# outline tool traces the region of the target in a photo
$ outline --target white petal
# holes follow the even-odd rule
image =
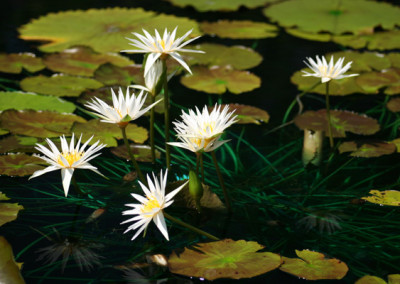
[[[64,191],[65,195],[65,197],[67,197],[70,184],[71,180],[74,171],[75,170],[71,168],[67,168],[65,169],[61,169],[62,181]]]
[[[167,229],[163,213],[161,211],[153,217],[153,220],[156,225],[160,231],[169,242],[169,238]]]

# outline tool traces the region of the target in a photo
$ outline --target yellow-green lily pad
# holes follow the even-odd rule
[[[400,53],[396,52],[391,52],[393,53],[389,53],[384,56],[389,59],[391,63],[391,66],[396,68],[400,68]]]
[[[107,147],[115,147],[118,145],[116,139],[121,139],[123,138],[121,130],[116,124],[100,122],[101,121],[97,119],[93,119],[85,123],[76,122],[71,130],[77,135],[82,134],[82,139],[86,140],[93,136],[94,136],[90,143],[92,144],[99,140],[102,143],[107,145]],[[148,137],[148,132],[145,128],[137,126],[136,124],[131,123],[126,127],[126,131],[128,139],[140,144],[144,143]]]
[[[296,250],[296,253],[299,258],[291,258],[283,257],[283,264],[279,269],[283,271],[304,279],[309,280],[336,279],[338,280],[343,278],[347,274],[348,268],[346,264],[340,260],[334,258],[328,259],[321,253],[313,251],[307,250],[301,250],[303,251]]]
[[[224,104],[220,106],[223,108],[227,105],[229,107],[229,111],[234,111],[234,115],[237,115],[238,122],[235,123],[242,124],[250,124],[250,123],[259,125],[262,123],[268,123],[270,117],[268,113],[266,111],[256,107],[247,105],[237,104],[230,104],[224,105]],[[209,110],[210,112],[215,107],[210,107]]]
[[[398,84],[400,81],[400,69],[394,68],[389,69],[385,69],[380,72],[368,72],[361,75],[355,78],[356,83],[367,93],[374,93],[374,94],[378,93],[381,88],[395,84]]]
[[[95,71],[94,76],[95,79],[100,82],[107,86],[128,86],[132,84],[134,80],[134,77],[132,73],[131,75],[130,69],[129,67],[125,68],[116,66],[112,64],[108,63],[107,63],[103,65],[102,65]]]
[[[4,193],[0,192],[0,201],[9,200],[11,199],[7,197]]]
[[[57,13],[51,13],[34,20],[27,24],[19,28],[20,37],[25,40],[45,41],[46,43],[38,48],[44,52],[52,52],[61,51],[72,46],[83,45],[91,47],[96,51],[101,53],[110,52],[119,52],[123,49],[130,49],[129,41],[125,37],[133,37],[132,32],[137,32],[142,34],[142,28],[152,33],[157,28],[161,33],[166,28],[171,31],[178,26],[177,37],[181,36],[191,29],[193,29],[191,36],[198,36],[200,33],[196,22],[187,18],[182,18],[170,15],[158,14],[156,12],[146,11],[140,8],[133,9],[121,8],[109,8],[105,9],[92,9],[84,11],[80,10],[72,11],[65,11]]]
[[[370,50],[385,50],[400,49],[400,30],[392,30],[390,31],[374,32],[373,34],[359,35],[348,35],[334,36],[333,41],[337,43],[342,45],[347,46],[358,49],[362,48],[366,48]]]
[[[78,122],[84,123],[86,120],[81,117],[71,114],[62,114],[46,111],[38,111],[38,112],[30,110],[23,111],[7,110],[0,114],[1,127],[8,129],[11,133],[16,134],[29,136],[42,138],[51,137],[57,137],[63,134],[69,134],[73,123]]]
[[[115,53],[109,53],[101,54],[93,51],[90,47],[82,46],[77,46],[65,50],[59,53],[55,53],[48,55],[44,58],[44,63],[47,67],[49,69],[53,71],[74,75],[91,77],[96,69],[102,64],[109,63],[122,67],[134,64],[134,62],[125,57]]]
[[[333,110],[329,113],[331,114],[332,134],[333,137],[346,137],[345,132],[349,132],[362,135],[371,135],[379,131],[380,127],[378,123],[375,119],[349,111]],[[294,119],[295,124],[302,130],[307,129],[315,131],[324,131],[327,136],[328,134],[328,125],[326,112],[325,108],[317,111],[307,111]]]
[[[42,59],[34,56],[36,55],[29,53],[21,53],[17,54],[0,54],[0,72],[11,73],[18,74],[22,72],[22,68],[32,73],[44,69],[45,65],[42,63]]]
[[[396,151],[396,147],[393,143],[381,142],[377,142],[359,143],[352,141],[348,141],[341,144],[338,149],[340,153],[351,152],[349,156],[358,157],[368,158],[375,157],[379,157],[383,155],[390,155]]]
[[[368,275],[366,275],[356,281],[355,284],[387,284],[387,282],[381,278],[376,276]]]
[[[245,21],[240,21],[220,20],[216,22],[204,22],[200,24],[200,27],[203,32],[210,35],[215,36],[215,35],[221,38],[242,39],[257,39],[275,37],[278,35],[278,28],[274,25],[269,24],[261,22]]]
[[[0,153],[8,153],[12,152],[16,153],[23,152],[35,152],[34,148],[35,144],[39,141],[37,138],[33,137],[19,136],[11,135],[7,137],[0,140]]]
[[[151,152],[151,147],[147,145],[142,145],[130,144],[130,147],[135,159],[136,160],[142,162],[150,162],[152,161]],[[130,157],[128,153],[127,149],[125,145],[122,145],[111,149],[111,152],[115,155],[125,160],[130,160]],[[155,152],[156,155],[156,159],[160,159],[161,155],[159,151],[157,149]]]
[[[357,73],[370,71],[377,70],[379,71],[385,69],[390,68],[392,65],[390,58],[382,54],[375,52],[368,52],[346,51],[342,51],[340,52],[328,53],[326,56],[327,59],[330,59],[332,55],[336,59],[343,57],[345,58],[345,63],[352,62],[350,71],[347,73]]]
[[[387,102],[386,106],[390,111],[395,112],[400,112],[400,97],[394,97],[396,98],[392,98]]]
[[[9,222],[13,221],[17,218],[18,214],[19,211],[24,209],[25,208],[17,203],[6,203],[0,202],[0,227],[5,224]],[[8,200],[11,199],[1,192],[0,193],[0,201]],[[1,275],[0,277],[0,281],[1,281]],[[0,282],[1,283],[3,283],[4,282]],[[0,158],[2,157],[1,155]],[[0,270],[1,272],[1,267]]]
[[[251,9],[259,7],[264,6],[269,3],[273,3],[279,0],[220,0],[216,1],[202,0],[195,1],[187,0],[166,0],[179,7],[184,7],[191,6],[195,9],[200,12],[215,11],[234,11],[238,10],[242,6]]]
[[[381,205],[394,206],[400,206],[400,191],[392,190],[378,191],[380,190],[370,190],[369,194],[373,195],[372,196],[364,197],[361,198],[369,202]]]
[[[20,82],[22,89],[29,92],[33,92],[41,94],[57,96],[62,97],[75,97],[80,95],[84,91],[90,89],[95,89],[99,88],[103,86],[103,84],[93,79],[88,78],[76,77],[65,75],[58,75],[50,77],[39,75],[40,76],[30,77],[26,78]]]
[[[217,67],[209,68],[201,66],[196,66],[192,68],[193,75],[187,75],[181,78],[181,83],[188,88],[213,94],[222,94],[228,91],[234,94],[238,94],[251,91],[261,86],[261,79],[255,75],[247,71],[234,70],[226,67]]]
[[[4,135],[9,133],[9,131],[5,129],[0,129],[0,135]]]
[[[7,241],[3,236],[0,236],[0,283],[9,284],[26,284],[20,273],[20,268],[21,264],[16,263],[14,257],[11,245]]]
[[[171,272],[188,276],[204,278],[208,280],[213,280],[221,278],[240,279],[245,278],[249,278],[266,273],[277,268],[281,265],[281,257],[277,254],[269,252],[257,252],[265,247],[255,242],[242,240],[236,241],[229,239],[225,239],[219,241],[207,243],[199,243],[194,245],[194,249],[185,248],[184,252],[177,255],[174,251],[168,261],[168,265]]]
[[[262,60],[262,56],[258,53],[253,50],[253,49],[242,46],[234,46],[230,47],[218,44],[204,43],[206,44],[197,45],[190,48],[204,51],[206,53],[193,53],[187,56],[191,65],[198,64],[210,66],[230,66],[235,69],[239,70],[243,70],[252,68],[260,64]]]
[[[327,0],[323,1],[317,0],[289,0],[272,5],[263,10],[264,14],[274,22],[278,22],[280,26],[287,28],[295,27],[301,31],[314,33],[321,32],[328,32],[337,35],[345,33],[364,34],[368,32],[372,32],[375,27],[380,27],[384,29],[389,30],[400,24],[400,8],[387,3],[363,0],[345,0],[338,2],[335,0]]]
[[[43,96],[32,93],[16,92],[0,92],[0,112],[8,109],[23,110],[27,109],[38,110],[45,110],[58,112],[63,113],[70,113],[74,112],[75,108],[75,104],[68,102],[56,97],[48,96]]]
[[[31,156],[24,154],[10,154],[6,155],[0,155],[0,175],[15,176],[23,176],[32,175],[36,170],[41,170],[45,167],[41,166],[44,162],[43,160],[37,157]]]

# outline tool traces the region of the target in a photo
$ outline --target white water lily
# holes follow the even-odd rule
[[[50,164],[50,166],[42,170],[35,171],[29,179],[34,178],[46,173],[57,170],[61,170],[62,182],[65,195],[67,197],[72,176],[75,169],[89,169],[103,176],[97,169],[88,162],[102,153],[94,154],[106,146],[105,144],[99,144],[99,140],[86,150],[85,149],[93,137],[93,136],[82,145],[81,142],[82,134],[75,146],[74,135],[73,133],[69,146],[64,135],[60,137],[62,151],[60,152],[53,142],[47,138],[46,141],[50,149],[40,144],[36,144],[35,148],[46,156],[37,156]]]
[[[158,92],[157,92],[156,88],[159,83],[160,85],[160,79],[162,75],[163,71],[162,61],[158,60],[157,60],[150,69],[144,77],[145,85],[146,86],[138,85],[133,85],[130,87],[143,90],[149,93],[154,96],[156,96]]]
[[[112,88],[111,90],[112,94],[113,106],[111,106],[106,103],[98,98],[94,98],[91,102],[85,104],[86,107],[94,111],[96,115],[102,118],[102,122],[119,124],[117,125],[122,126],[126,126],[129,122],[138,118],[144,114],[156,104],[162,100],[160,100],[143,109],[142,108],[147,96],[143,96],[143,91],[136,97],[134,93],[130,94],[128,86],[125,97],[121,88],[120,87],[119,92],[118,99]]]
[[[314,73],[310,73],[306,71],[301,71],[304,73],[303,76],[309,76],[320,77],[323,84],[333,79],[340,79],[348,77],[358,76],[360,74],[352,74],[344,75],[344,73],[350,69],[352,62],[348,62],[343,68],[344,57],[341,58],[335,63],[332,55],[329,65],[323,55],[322,60],[316,55],[316,62],[311,58],[306,58],[309,62],[303,61]]]
[[[167,178],[168,170],[166,170],[164,176],[161,170],[159,181],[155,176],[153,172],[153,181],[148,174],[147,179],[148,187],[139,181],[141,187],[145,194],[145,197],[134,193],[131,194],[136,200],[140,202],[139,204],[126,204],[126,206],[134,208],[122,212],[123,215],[136,215],[136,216],[121,223],[122,224],[133,221],[135,224],[130,225],[124,233],[125,233],[131,230],[137,230],[132,239],[133,240],[144,230],[145,230],[152,220],[153,220],[157,227],[167,240],[169,239],[167,228],[162,210],[170,206],[173,202],[172,198],[189,182],[186,182],[176,189],[165,195],[165,190],[167,182]]]
[[[151,67],[156,61],[158,59],[164,55],[169,55],[181,64],[190,74],[192,73],[189,67],[185,62],[182,57],[178,52],[184,52],[205,53],[199,50],[184,49],[183,47],[200,37],[200,36],[188,40],[183,42],[186,37],[193,31],[191,30],[189,31],[181,37],[175,39],[176,35],[177,27],[171,32],[168,32],[166,28],[162,38],[157,30],[155,30],[155,36],[150,35],[147,31],[143,29],[144,36],[138,33],[132,33],[140,40],[127,38],[127,39],[131,41],[129,44],[137,48],[133,50],[124,50],[120,52],[137,53],[149,53],[146,61],[144,74],[146,75],[149,71]]]
[[[216,104],[212,111],[210,113],[205,105],[202,112],[196,107],[196,112],[190,109],[188,113],[182,112],[181,118],[181,122],[177,121],[173,122],[175,126],[175,130],[177,133],[177,137],[183,142],[167,142],[171,145],[184,148],[194,152],[209,152],[214,150],[230,140],[218,140],[223,133],[225,129],[237,121],[237,115],[233,116],[234,111],[232,112],[228,112],[230,107],[226,106],[221,110],[221,106]]]

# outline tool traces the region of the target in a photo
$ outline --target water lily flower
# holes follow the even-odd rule
[[[124,50],[120,52],[139,53],[149,53],[146,61],[144,74],[146,75],[149,71],[151,67],[156,61],[157,59],[165,57],[169,55],[177,61],[191,74],[192,73],[189,67],[185,62],[182,57],[178,52],[183,52],[204,53],[203,51],[197,50],[184,49],[183,47],[200,37],[200,36],[188,40],[183,42],[186,37],[193,31],[191,29],[185,34],[181,37],[175,39],[176,35],[177,27],[171,32],[168,32],[166,28],[162,38],[157,30],[155,30],[155,36],[150,35],[147,31],[143,29],[144,36],[138,33],[132,33],[140,40],[127,38],[127,39],[131,41],[129,44],[137,48],[133,50]]]
[[[352,74],[344,75],[345,72],[350,69],[352,62],[348,62],[343,68],[344,57],[341,58],[335,63],[332,55],[329,65],[323,55],[322,60],[316,55],[316,62],[311,58],[307,58],[308,62],[304,61],[304,63],[315,73],[310,73],[306,71],[301,71],[304,73],[303,76],[309,76],[320,77],[323,84],[333,79],[340,79],[348,77],[358,76],[360,74]]]
[[[158,94],[161,86],[159,85],[163,83],[164,82],[160,82],[161,77],[163,72],[163,68],[161,60],[157,60],[150,69],[150,71],[144,76],[145,86],[139,85],[133,85],[130,87],[143,90],[149,93],[154,96]]]
[[[157,227],[167,240],[169,240],[168,232],[164,218],[163,210],[172,204],[173,202],[172,198],[188,183],[188,181],[166,195],[165,194],[165,189],[167,182],[167,178],[168,170],[166,170],[164,176],[161,170],[159,181],[155,176],[153,172],[153,181],[148,174],[147,177],[148,187],[139,181],[139,183],[146,196],[144,197],[134,193],[131,194],[136,200],[140,202],[139,204],[127,204],[125,205],[134,208],[121,213],[124,215],[136,215],[136,216],[121,223],[122,224],[134,221],[135,223],[129,226],[125,233],[131,230],[137,230],[132,239],[133,240],[144,230],[145,230],[152,220],[153,220]]]
[[[183,111],[181,116],[182,122],[177,121],[173,122],[175,126],[175,130],[177,133],[177,137],[183,142],[168,142],[168,144],[179,147],[185,148],[193,152],[209,152],[214,150],[230,140],[218,140],[223,133],[225,129],[237,121],[237,115],[233,116],[234,111],[232,112],[228,112],[230,107],[226,106],[221,110],[221,106],[216,104],[212,111],[209,113],[207,106],[204,107],[202,113],[196,106],[196,112],[190,109],[188,114]]]
[[[102,118],[102,122],[110,123],[114,123],[121,127],[126,126],[129,122],[138,118],[145,113],[161,100],[158,101],[143,109],[142,108],[147,96],[143,96],[143,91],[136,97],[134,93],[130,95],[128,86],[125,97],[121,88],[119,90],[119,94],[118,99],[112,88],[111,90],[112,94],[113,106],[108,105],[108,104],[96,97],[92,101],[84,105],[94,111],[96,115]]]
[[[86,150],[85,149],[93,137],[93,136],[82,145],[81,142],[82,134],[75,146],[74,134],[73,133],[69,146],[64,135],[60,137],[62,151],[60,152],[53,142],[47,138],[46,141],[50,149],[49,149],[39,143],[35,148],[46,156],[37,156],[50,164],[50,166],[42,170],[35,171],[29,179],[34,178],[51,171],[61,170],[62,182],[65,195],[67,197],[72,176],[75,169],[89,169],[103,176],[97,169],[88,162],[101,154],[101,153],[94,154],[106,146],[105,144],[99,144],[99,140]]]

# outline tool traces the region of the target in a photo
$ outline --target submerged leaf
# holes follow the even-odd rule
[[[17,176],[25,176],[33,174],[36,170],[41,170],[45,167],[41,166],[44,162],[43,160],[37,157],[31,156],[24,154],[10,154],[6,155],[0,155],[0,175]]]
[[[152,160],[151,151],[151,147],[147,145],[140,145],[130,144],[130,147],[136,161],[145,162],[151,162]],[[126,160],[130,160],[130,157],[128,153],[127,149],[125,145],[122,145],[111,149],[111,152],[115,155],[121,158]],[[155,152],[156,155],[156,159],[160,159],[161,154],[157,149]]]
[[[279,0],[217,0],[219,1],[199,0],[195,1],[189,0],[167,0],[176,6],[181,7],[191,6],[195,9],[200,12],[215,11],[234,11],[238,10],[242,5],[250,9],[262,6],[266,6],[264,4],[276,2]]]
[[[19,264],[15,262],[13,252],[11,246],[3,236],[0,236],[0,283],[9,284],[24,284],[25,282],[22,277],[20,271]]]
[[[224,239],[219,241],[207,243],[199,243],[194,246],[195,250],[185,248],[184,252],[178,255],[174,251],[168,260],[168,265],[171,272],[188,276],[200,277],[209,280],[214,280],[220,278],[227,278],[236,279],[249,278],[266,273],[277,268],[281,265],[281,257],[277,254],[269,252],[257,252],[265,247],[252,241]]]
[[[304,279],[309,280],[336,279],[342,279],[346,274],[348,270],[347,265],[343,262],[339,260],[334,258],[330,259],[325,258],[323,254],[318,252],[307,250],[301,250],[303,251],[296,250],[296,253],[299,258],[291,258],[283,257],[283,264],[279,269],[283,271]]]
[[[31,73],[36,72],[45,68],[45,66],[42,62],[42,58],[36,58],[34,54],[28,53],[21,53],[17,54],[0,54],[0,72],[11,73],[17,74],[21,73],[23,68]]]
[[[270,117],[268,113],[266,111],[256,107],[252,106],[245,105],[239,104],[228,104],[226,105],[224,104],[220,106],[223,108],[227,105],[229,107],[229,111],[234,111],[234,114],[237,115],[238,122],[235,123],[242,124],[249,124],[251,123],[259,125],[262,123],[268,123]],[[209,111],[213,111],[214,107],[209,107]]]
[[[370,190],[370,192],[369,193],[373,196],[363,197],[361,198],[369,202],[381,205],[394,206],[400,206],[400,191],[392,190],[378,191],[380,190]]]
[[[396,151],[396,147],[393,143],[379,142],[374,142],[364,143],[361,145],[357,145],[358,143],[352,141],[350,142],[344,142],[340,145],[338,149],[340,153],[351,152],[350,156],[357,157],[369,158],[374,157],[379,157],[383,155],[388,155],[393,153]]]

